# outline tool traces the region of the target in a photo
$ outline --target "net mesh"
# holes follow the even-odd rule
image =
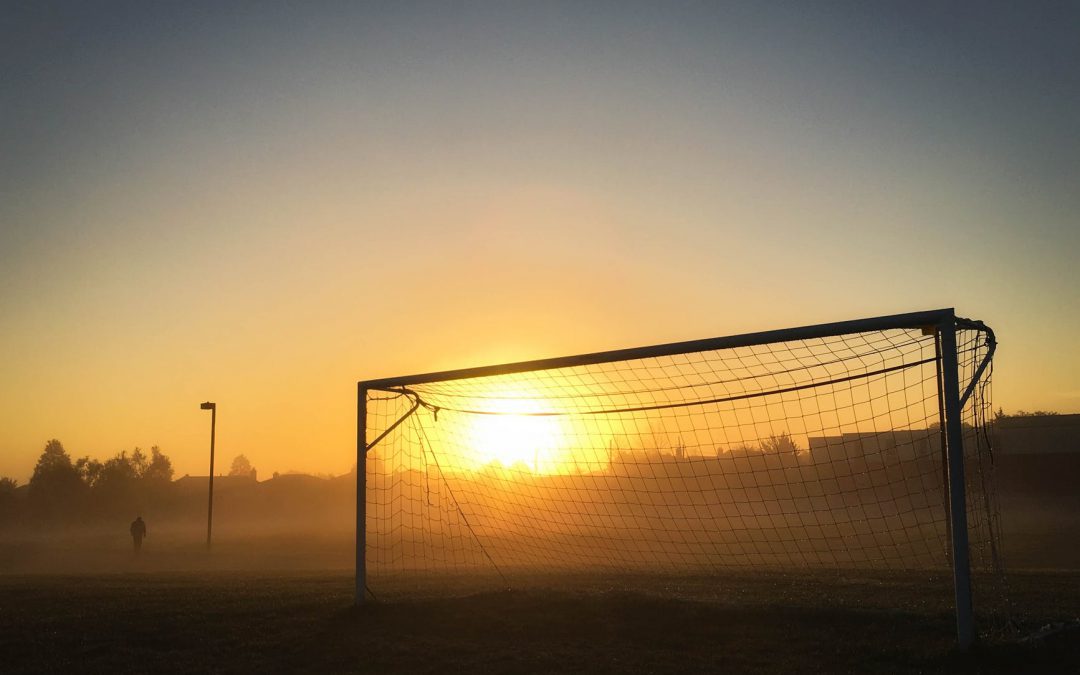
[[[487,573],[507,578],[536,571],[697,573],[733,570],[916,570],[948,567],[949,545],[937,334],[913,328],[879,331],[422,384],[366,392],[368,440],[386,434],[367,452],[367,573],[372,590],[391,577],[422,581],[446,573]],[[989,369],[976,376],[989,344],[982,330],[964,329],[957,332],[961,391],[975,385],[963,409],[968,516],[973,569],[995,572],[1000,569],[987,416],[990,409]]]

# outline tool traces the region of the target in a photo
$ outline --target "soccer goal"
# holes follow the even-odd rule
[[[965,648],[976,636],[972,614],[972,570],[999,570],[987,424],[994,336],[989,328],[946,309],[486,367],[363,381],[358,383],[356,601],[383,588],[437,586],[470,575],[493,575],[511,584],[535,574],[705,574],[723,572],[952,569],[959,644]]]

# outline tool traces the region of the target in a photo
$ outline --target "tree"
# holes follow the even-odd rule
[[[165,488],[170,484],[173,473],[171,461],[157,446],[152,446],[149,458],[140,448],[136,448],[129,454],[123,451],[103,462],[86,458],[80,459],[75,465],[82,470],[90,489],[93,510],[112,518],[131,511],[140,512],[159,498]]]
[[[778,435],[771,435],[767,438],[763,439],[761,443],[762,451],[767,454],[785,455],[797,458],[801,451],[797,444],[787,432],[783,431]]]
[[[240,454],[233,460],[228,476],[237,476],[250,477],[254,478],[256,471],[244,454]]]
[[[158,446],[153,446],[151,449],[151,456],[149,461],[142,472],[141,477],[143,481],[151,484],[160,483],[166,483],[171,482],[174,472],[170,458],[163,454]]]
[[[737,446],[732,447],[726,450],[721,447],[717,448],[716,455],[719,459],[725,456],[732,457],[749,457],[761,454],[761,449],[755,446],[744,443]]]
[[[135,464],[125,451],[121,451],[111,458],[105,461],[102,465],[100,476],[97,482],[98,486],[114,484],[131,484],[139,477]]]
[[[70,457],[59,440],[51,439],[46,444],[45,448],[36,465],[29,484],[29,496],[36,514],[51,518],[66,516],[73,513],[77,502],[85,490],[85,485]]]
[[[121,451],[111,458],[100,464],[98,475],[92,486],[92,491],[94,506],[108,513],[118,513],[133,506],[138,494],[138,476],[135,465],[125,451]]]
[[[1019,417],[1029,417],[1052,416],[1058,415],[1058,412],[1054,411],[1037,410],[1030,412],[1023,410],[1019,410],[1014,413],[1009,414],[1004,412],[1000,407],[995,414],[995,419],[1001,419]]]
[[[84,456],[76,461],[74,466],[81,479],[87,486],[92,487],[96,484],[101,475],[103,465],[99,460],[93,459],[88,456]]]
[[[7,477],[0,477],[0,522],[17,519],[16,508],[16,496],[15,492],[18,485],[17,480]]]
[[[9,477],[0,477],[0,505],[6,505],[14,499],[15,491],[18,486],[18,481]]]
[[[58,439],[52,439],[47,442],[43,452],[36,465],[31,481],[31,486],[52,476],[69,474],[74,470],[70,457]]]
[[[138,446],[133,451],[130,460],[131,465],[136,477],[141,478],[143,477],[148,467],[149,462],[146,456]]]

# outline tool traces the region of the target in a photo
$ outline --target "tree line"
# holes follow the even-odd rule
[[[162,505],[169,500],[174,471],[171,459],[157,446],[151,447],[148,453],[137,447],[130,452],[122,451],[103,461],[86,456],[73,459],[58,439],[52,439],[47,442],[36,464],[29,482],[25,501],[17,499],[18,482],[10,477],[0,477],[0,521],[30,521],[34,524],[58,524],[82,521],[96,517],[129,516],[146,508]],[[233,460],[229,475],[255,477],[256,473],[247,458],[241,455]]]

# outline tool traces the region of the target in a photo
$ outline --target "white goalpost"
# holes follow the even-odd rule
[[[975,640],[971,571],[1001,573],[988,424],[994,333],[986,326],[945,309],[477,368],[359,381],[357,426],[356,603],[383,589],[431,590],[463,578],[495,578],[512,586],[541,574],[705,574],[730,571],[885,572],[952,568],[958,643],[963,650]]]

